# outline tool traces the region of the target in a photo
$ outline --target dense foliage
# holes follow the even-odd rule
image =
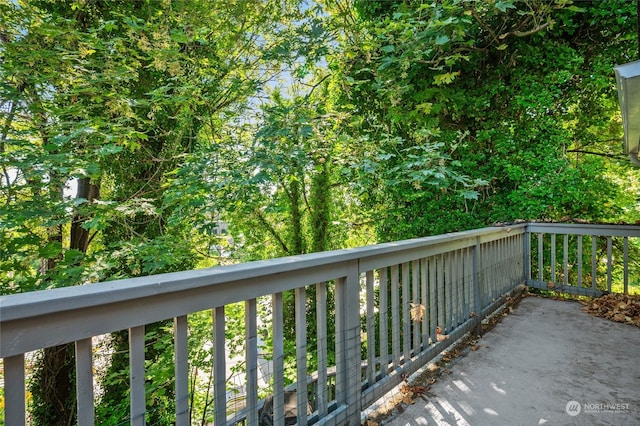
[[[572,2],[568,0],[479,1],[329,0],[324,1],[200,0],[180,1],[0,0],[0,295],[346,247],[480,227],[496,222],[533,219],[633,222],[640,220],[640,178],[619,154],[622,132],[612,71],[613,65],[637,59],[636,4],[623,0]],[[74,422],[73,351],[63,346],[40,353],[43,367],[33,374],[31,407],[35,424],[69,424]],[[126,421],[127,333],[118,333],[105,343],[110,368],[103,372],[98,420],[105,425]],[[149,423],[165,424],[172,410],[172,371],[168,370],[170,328],[161,323],[148,327],[148,361],[157,379],[149,395]],[[193,379],[192,422],[210,422],[210,314],[190,317]],[[241,351],[242,307],[227,307],[229,339]],[[309,323],[313,327],[314,296],[308,295]],[[285,295],[285,307],[293,311],[293,295]]]
[[[366,21],[355,35],[357,42],[347,42],[339,66],[349,87],[344,96],[357,109],[362,131],[378,142],[370,166],[378,170],[378,194],[368,202],[388,212],[379,224],[379,237],[388,240],[478,227],[486,224],[521,219],[561,219],[567,217],[596,221],[618,219],[626,206],[611,202],[629,189],[613,182],[610,175],[623,175],[633,183],[634,179],[625,164],[611,160],[611,153],[619,153],[619,119],[611,69],[614,65],[636,59],[635,5],[629,2],[590,2],[573,5],[569,2],[414,2],[364,1],[355,3]],[[625,219],[637,219],[637,210]]]

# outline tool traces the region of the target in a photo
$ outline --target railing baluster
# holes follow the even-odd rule
[[[500,295],[500,287],[501,289],[500,280],[499,259],[500,241],[493,241],[490,243],[491,249],[491,269],[493,277],[494,277],[491,281],[493,285],[492,294],[492,298],[495,299]]]
[[[419,293],[420,287],[420,274],[419,261],[417,260],[413,260],[411,265],[412,287],[412,296],[414,309],[417,311],[413,312],[419,315],[412,319],[413,329],[413,353],[415,357],[420,351],[420,317],[419,319],[420,307]]]
[[[478,287],[478,282],[479,254],[479,245],[477,242],[475,245],[469,248],[469,270],[470,278],[469,301],[469,316],[473,313],[480,317],[480,313],[477,309],[476,304],[477,301],[476,290]]]
[[[525,282],[532,281],[532,264],[531,241],[532,235],[530,231],[530,225],[526,225],[525,232],[523,239],[523,261],[524,269],[523,273]]]
[[[388,374],[389,364],[388,326],[389,322],[388,312],[389,268],[383,268],[378,271],[380,285],[379,294],[379,323],[380,355],[380,360],[381,374],[383,377]]]
[[[189,372],[188,345],[188,325],[187,316],[174,317],[174,324],[175,368],[175,390],[176,412],[176,426],[188,426],[190,423],[189,408],[189,383],[188,376]]]
[[[429,336],[429,317],[428,311],[429,307],[428,290],[428,277],[427,258],[422,258],[420,261],[421,285],[421,309],[423,314],[422,321],[422,335],[421,339],[423,341],[421,346],[422,350],[426,350],[429,346],[428,342]]]
[[[509,236],[507,238],[500,240],[500,252],[499,257],[497,260],[499,267],[500,271],[498,275],[501,277],[502,286],[501,287],[501,294],[505,293],[509,290],[510,278],[510,273],[509,275],[510,268],[509,261],[512,257],[512,253],[509,253]]]
[[[629,272],[629,244],[628,237],[625,236],[623,239],[623,291],[626,296],[628,294]]]
[[[456,284],[455,288],[456,310],[455,308],[456,316],[456,320],[455,325],[456,327],[464,322],[464,272],[464,249],[455,250],[454,257],[454,271],[453,273]]]
[[[437,260],[437,292],[438,320],[438,325],[444,329],[445,325],[446,306],[445,297],[445,292],[444,285],[445,287],[444,266],[444,255],[438,255]]]
[[[610,293],[612,289],[612,266],[613,268],[612,261],[612,237],[608,235],[607,240],[607,289]]]
[[[279,292],[272,295],[273,325],[273,379],[274,383],[273,388],[273,425],[284,424],[285,420],[284,399],[284,331],[283,294]]]
[[[556,271],[556,234],[552,232],[551,237],[551,254],[550,252],[551,258],[551,277],[550,281],[555,284],[557,282]]]
[[[438,311],[437,298],[437,277],[436,273],[437,269],[436,262],[436,257],[433,256],[428,259],[429,265],[429,301],[427,305],[429,310],[429,317],[430,319],[428,333],[431,339],[431,342],[435,344],[437,342],[436,338],[437,316]]]
[[[226,411],[226,362],[225,339],[225,306],[212,309],[213,321],[213,336],[214,358],[214,425],[225,425],[227,416]]]
[[[133,426],[144,426],[146,413],[145,384],[145,325],[129,328],[130,371],[130,424]]]
[[[470,304],[471,301],[470,292],[472,288],[472,276],[471,253],[471,249],[472,248],[468,247],[463,250],[462,254],[463,258],[462,262],[463,264],[463,278],[464,282],[463,293],[463,301],[464,305],[463,316],[463,320],[467,320],[470,316],[471,311],[473,310]]]
[[[8,425],[24,426],[26,418],[25,389],[25,377],[24,354],[4,358],[4,368],[5,414],[5,423]]]
[[[248,426],[258,426],[258,397],[257,393],[258,387],[258,381],[257,360],[258,356],[257,339],[257,302],[255,298],[245,300],[245,327],[246,349],[246,381],[247,385],[246,398],[246,407],[248,408],[247,419]]]
[[[318,377],[316,385],[316,407],[319,417],[322,418],[327,415],[328,411],[327,371],[327,300],[326,282],[323,282],[316,285],[316,305],[317,327],[317,354],[318,358],[317,365],[317,371]],[[371,336],[371,341],[368,340],[368,344],[374,345],[375,340],[375,336]],[[373,321],[371,321],[372,326],[373,328]],[[373,346],[374,351],[376,346]]]
[[[87,338],[75,342],[76,366],[76,380],[77,402],[77,421],[79,426],[94,425],[94,404],[93,379],[92,338]]]
[[[577,284],[578,288],[582,288],[583,274],[583,250],[582,246],[583,240],[582,235],[577,235],[577,253],[578,267],[578,271]]]
[[[365,276],[366,290],[366,317],[367,339],[367,355],[366,378],[368,385],[371,386],[375,383],[375,339],[374,288],[374,271],[367,271]]]
[[[445,321],[442,326],[444,330],[451,331],[452,329],[453,307],[452,292],[453,286],[451,270],[452,263],[451,258],[451,252],[444,253],[444,279],[445,301]]]
[[[463,320],[467,320],[473,310],[471,303],[471,299],[470,293],[472,290],[472,271],[471,248],[467,246],[462,252],[463,260],[462,258],[463,268],[462,270],[464,283],[463,292],[463,301],[464,305],[463,316]]]
[[[494,279],[495,285],[493,294],[493,298],[496,299],[500,296],[502,291],[503,281],[504,276],[503,271],[500,267],[501,265],[501,251],[502,241],[498,240],[491,243],[493,247],[492,268]]]
[[[495,247],[494,258],[494,276],[497,276],[496,283],[496,290],[494,294],[496,298],[502,295],[503,291],[505,287],[505,280],[506,276],[505,271],[502,267],[503,252],[504,244],[504,240],[498,240],[493,243]]]
[[[569,246],[568,241],[569,237],[568,233],[563,236],[563,258],[564,256],[563,263],[564,263],[563,270],[564,277],[563,278],[563,285],[566,286],[568,285],[568,278],[569,272],[568,268],[569,262]]]
[[[480,238],[478,237],[472,251],[473,291],[473,305],[476,316],[475,332],[479,335],[481,332],[482,311],[481,290],[480,286],[481,282],[480,272],[482,268],[482,258]]]
[[[452,330],[456,327],[458,323],[457,310],[458,304],[457,289],[458,285],[457,278],[457,251],[453,251],[449,253],[449,268],[450,280],[451,309],[451,324],[448,329]]]
[[[411,300],[411,294],[409,286],[410,281],[409,278],[410,273],[409,263],[402,263],[402,292],[402,336],[403,358],[403,363],[407,363],[410,359],[411,337],[410,304]]]
[[[596,291],[597,287],[597,277],[596,279],[597,271],[597,239],[596,235],[591,237],[592,245],[592,249],[591,258],[592,290]]]
[[[491,275],[492,269],[491,243],[482,243],[480,252],[482,269],[480,269],[481,275],[480,285],[481,297],[481,307],[483,308],[493,297]]]
[[[400,334],[400,314],[399,289],[398,266],[395,265],[391,267],[391,321],[392,331],[392,351],[393,367],[396,371],[400,365],[400,353],[401,349]]]
[[[295,289],[295,312],[296,356],[296,362],[297,378],[296,382],[297,404],[297,424],[303,426],[307,425],[307,404],[308,400],[307,389],[307,367],[306,363],[307,349],[307,332],[306,309],[306,292],[305,287],[300,287]]]
[[[455,263],[456,293],[456,325],[461,325],[464,321],[464,254],[462,250],[456,250],[455,255]]]
[[[538,280],[542,283],[544,279],[543,274],[544,265],[543,258],[543,235],[545,234],[539,233],[538,234]]]

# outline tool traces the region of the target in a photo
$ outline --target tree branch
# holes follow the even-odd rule
[[[547,21],[547,22],[537,27],[527,31],[514,31],[513,34],[514,35],[518,37],[525,37],[534,34],[543,30],[548,27],[551,23],[551,21]]]
[[[568,150],[565,152],[570,153],[579,153],[593,155],[622,160],[623,158],[624,160],[624,156],[620,154],[600,153],[599,152],[589,151],[577,149],[571,149],[573,150]]]
[[[285,253],[287,254],[291,253],[285,242],[281,238],[280,236],[270,223],[266,219],[260,211],[256,209],[253,213],[261,224],[263,225],[268,232],[270,234],[274,237]]]

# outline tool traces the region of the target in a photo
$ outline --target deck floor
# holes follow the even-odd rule
[[[450,373],[440,377],[426,395],[405,408],[403,413],[384,422],[393,426],[419,425],[640,425],[640,328],[597,318],[582,312],[580,303],[532,297],[523,298],[518,307],[478,341],[479,349],[459,358],[449,368]]]

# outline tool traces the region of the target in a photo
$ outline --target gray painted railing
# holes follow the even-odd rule
[[[529,280],[533,266],[530,260],[531,236],[549,234],[551,225],[520,225],[490,228],[350,249],[131,279],[0,297],[0,352],[4,365],[5,417],[6,425],[25,425],[25,353],[75,341],[79,425],[94,425],[94,410],[92,337],[129,329],[131,425],[145,424],[145,325],[161,320],[174,319],[176,425],[189,425],[189,386],[188,315],[210,309],[214,319],[212,334],[214,353],[214,420],[216,425],[232,424],[226,413],[225,306],[237,302],[245,303],[245,328],[247,393],[243,424],[258,425],[259,408],[257,372],[258,352],[256,299],[267,296],[271,300],[273,383],[268,392],[273,394],[274,424],[284,424],[284,318],[283,291],[295,291],[296,389],[308,389],[307,354],[306,291],[316,292],[317,362],[313,372],[315,394],[297,392],[298,424],[360,424],[360,412],[463,335],[480,324],[481,319],[505,301],[504,296]],[[327,334],[327,289],[332,290],[335,303],[335,335]],[[610,228],[607,235],[640,236],[640,227]],[[329,344],[335,348],[335,365],[328,365]],[[438,342],[435,328],[439,326],[449,339]],[[310,417],[305,414],[310,397],[315,411]],[[553,228],[554,234],[568,233],[567,228]],[[538,251],[540,266],[544,260],[542,246]],[[588,227],[571,228],[574,232],[587,232]]]
[[[599,296],[606,292],[612,293],[614,281],[622,284],[619,292],[627,293],[631,278],[635,281],[636,286],[640,284],[640,259],[630,259],[629,252],[631,239],[640,240],[640,227],[628,225],[595,225],[544,223],[530,223],[526,229],[531,236],[529,247],[531,251],[530,262],[527,266],[527,284],[531,287],[553,290],[578,295]]]

